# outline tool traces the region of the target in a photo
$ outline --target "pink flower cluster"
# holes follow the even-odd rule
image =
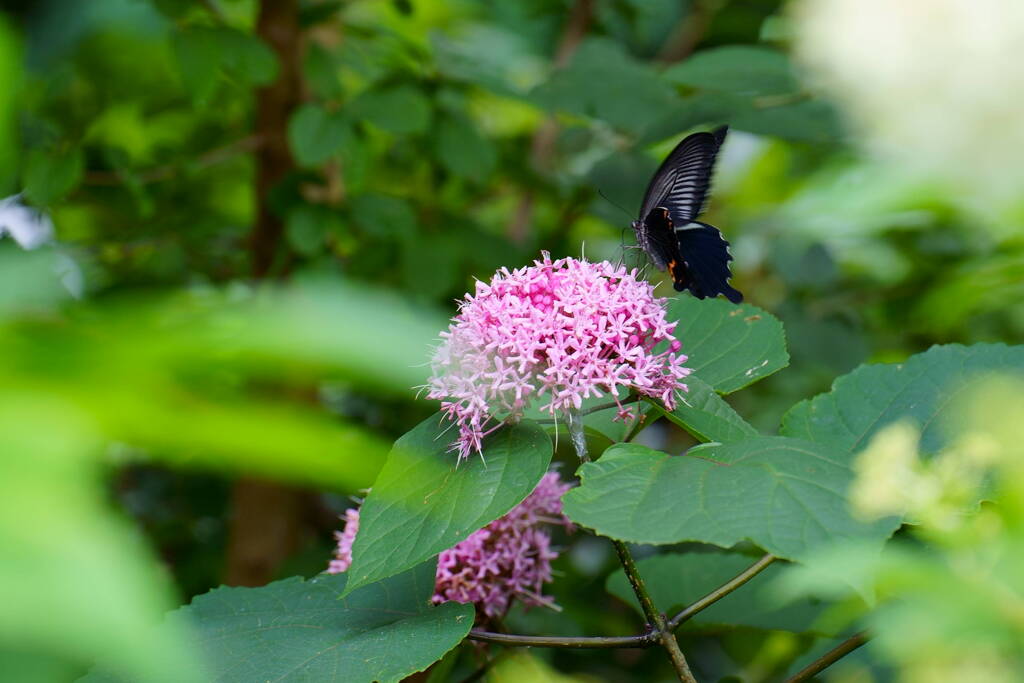
[[[691,371],[683,366],[687,356],[678,353],[681,344],[671,336],[676,324],[667,322],[662,300],[653,296],[653,286],[637,277],[637,272],[606,262],[593,263],[569,258],[553,261],[545,251],[541,260],[512,272],[501,268],[488,285],[478,281],[475,294],[466,297],[431,361],[433,374],[427,386],[429,398],[442,400],[442,410],[459,425],[460,433],[455,446],[462,458],[482,449],[483,437],[501,425],[490,420],[517,420],[534,399],[547,398],[541,409],[551,414],[581,407],[583,399],[610,394],[617,403],[619,388],[660,399],[670,409],[674,408],[677,391],[688,389],[681,381]],[[630,415],[620,404],[620,419]],[[659,353],[654,349],[665,341],[665,349]]]
[[[529,606],[552,605],[551,599],[542,594],[543,585],[552,580],[551,563],[559,554],[551,548],[551,537],[542,524],[555,524],[571,529],[572,525],[562,512],[561,496],[572,486],[561,481],[557,472],[548,472],[530,495],[505,515],[470,535],[467,539],[440,554],[436,576],[434,604],[450,601],[475,604],[479,615],[485,618],[499,618],[507,612],[513,599],[517,599]],[[351,509],[346,512],[345,532],[336,532],[338,547],[327,571],[332,574],[346,571],[351,563],[352,542],[358,529],[359,510]]]

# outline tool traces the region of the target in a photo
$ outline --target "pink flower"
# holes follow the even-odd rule
[[[595,263],[569,258],[552,261],[546,251],[541,261],[513,271],[501,268],[488,285],[478,281],[475,294],[466,297],[431,361],[433,374],[427,386],[429,398],[441,400],[442,411],[459,425],[460,433],[454,447],[462,458],[482,449],[483,438],[506,421],[516,421],[534,400],[545,400],[541,409],[552,414],[580,408],[584,399],[610,394],[618,404],[620,388],[660,399],[670,411],[675,405],[677,391],[688,389],[681,381],[691,371],[683,366],[687,356],[678,353],[681,344],[671,336],[676,325],[667,321],[662,299],[654,298],[652,285],[637,278],[637,272],[606,262]],[[620,403],[619,419],[631,415]],[[654,349],[667,341],[663,352]]]
[[[334,533],[337,544],[335,557],[329,564],[327,573],[344,573],[351,564],[351,550],[359,524],[359,512],[357,508],[351,508],[345,511],[345,526],[343,531],[335,531]]]
[[[543,605],[552,606],[552,600],[542,594],[543,585],[552,580],[551,563],[559,554],[551,547],[551,536],[542,528],[542,524],[555,524],[571,529],[571,523],[562,513],[561,497],[572,485],[562,482],[556,472],[548,472],[530,495],[505,515],[472,534],[465,540],[440,554],[436,574],[434,604],[450,601],[475,604],[478,612],[483,618],[499,618],[507,612],[513,600],[517,599],[529,606]],[[351,563],[351,545],[358,527],[359,511],[352,508],[346,512],[346,525],[343,533],[335,532],[338,543],[336,556],[327,569],[329,573],[345,572]]]

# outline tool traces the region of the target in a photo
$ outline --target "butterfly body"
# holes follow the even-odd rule
[[[676,291],[688,290],[699,299],[722,294],[734,303],[742,302],[742,294],[727,283],[731,275],[728,264],[732,257],[728,250],[729,244],[715,227],[695,220],[703,210],[710,183],[715,158],[728,129],[723,127],[711,133],[696,133],[685,138],[669,155],[656,172],[646,191],[639,218],[632,223],[638,243],[658,269],[669,271]]]

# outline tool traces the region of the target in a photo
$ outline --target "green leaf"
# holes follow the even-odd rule
[[[34,150],[27,157],[23,180],[25,196],[33,203],[39,205],[50,205],[63,197],[80,184],[83,175],[84,159],[81,149],[76,147],[61,153],[52,153]]]
[[[360,528],[353,547],[353,562],[349,570],[351,590],[403,571],[462,541],[473,532],[501,516],[524,499],[533,489],[546,471],[552,455],[551,441],[540,427],[529,421],[504,427],[485,440],[483,456],[473,456],[460,463],[449,447],[458,432],[438,414],[427,419],[396,442],[360,512]]]
[[[787,366],[789,361],[782,325],[775,317],[763,310],[748,304],[734,305],[722,299],[700,300],[684,294],[671,301],[668,308],[668,319],[680,321],[674,334],[682,343],[682,352],[688,356],[687,366],[694,370],[693,375],[720,393],[731,393],[765,377]]]
[[[20,38],[16,35],[13,21],[5,20],[0,22],[0,83],[5,84],[0,90],[0,196],[8,196],[16,186],[16,163],[20,153],[21,144],[15,142],[16,128],[16,111],[20,111],[23,94],[22,84],[27,70],[21,65],[25,54]]]
[[[276,79],[278,72],[278,64],[276,55],[261,39],[253,35],[234,30],[225,29],[220,31],[222,65],[229,74],[248,86],[257,86],[269,84]]]
[[[645,129],[639,144],[651,144],[695,126],[729,124],[733,129],[791,140],[818,143],[834,143],[842,137],[843,131],[834,108],[826,102],[801,94],[760,96],[755,98],[723,91],[701,90],[681,100]]]
[[[298,163],[304,166],[315,166],[325,161],[342,148],[351,132],[350,125],[344,115],[339,112],[329,112],[319,105],[313,104],[305,104],[294,113],[288,124],[288,138],[291,149]]]
[[[173,37],[173,46],[183,83],[197,103],[206,103],[215,91],[219,76],[223,72],[246,87],[265,85],[274,81],[277,76],[279,67],[276,55],[265,43],[256,36],[229,28],[190,27],[176,32]]]
[[[797,92],[800,87],[786,55],[777,51],[760,47],[735,45],[714,48],[698,52],[684,61],[667,69],[661,76],[673,83],[703,89],[728,92],[746,96],[776,95]]]
[[[297,576],[257,588],[222,587],[194,599],[191,605],[177,610],[167,621],[192,625],[195,636],[193,646],[205,655],[212,680],[241,683],[255,680],[298,681],[393,682],[427,668],[464,639],[474,621],[473,605],[453,603],[432,607],[429,600],[434,588],[435,563],[426,562],[402,574],[362,588],[343,597],[347,575],[321,575],[307,581]]]
[[[761,572],[751,581],[694,616],[687,624],[699,627],[718,626],[739,626],[796,632],[822,632],[814,625],[827,604],[817,599],[804,598],[781,607],[772,584],[787,568],[777,561]],[[709,552],[710,553],[664,554],[641,559],[636,564],[657,608],[670,614],[698,600],[747,569],[757,558],[737,553]],[[609,592],[641,612],[640,607],[625,575],[621,568],[608,577],[606,587]]]
[[[768,135],[790,140],[823,143],[837,142],[842,136],[843,131],[835,109],[829,103],[819,99],[801,98],[787,98],[765,99],[764,103],[753,102],[748,105],[734,108],[729,115],[729,121],[735,128],[760,135]]]
[[[609,197],[609,201],[603,201],[595,205],[604,214],[607,221],[615,223],[621,219],[622,215],[619,209],[610,205],[613,203],[638,212],[646,186],[657,167],[657,163],[650,155],[635,151],[613,152],[593,165],[587,176],[589,184]]]
[[[760,437],[728,444],[700,446],[677,458],[632,443],[613,446],[596,462],[582,465],[579,471],[583,483],[564,496],[565,512],[572,520],[603,535],[630,542],[662,544],[694,540],[728,548],[745,539],[781,558],[799,559],[819,545],[852,538],[869,538],[881,544],[899,525],[892,517],[869,525],[852,519],[847,508],[846,493],[852,478],[847,453],[813,443],[779,437]]]
[[[925,453],[936,453],[944,447],[963,414],[963,400],[957,400],[969,391],[972,379],[991,374],[1024,376],[1024,346],[1007,346],[1000,344],[978,344],[967,347],[959,345],[936,346],[899,364],[882,364],[862,366],[835,381],[830,392],[798,403],[784,416],[781,433],[850,451],[861,450],[879,430],[896,421],[909,417],[922,428],[921,447]]]
[[[173,35],[172,44],[182,82],[194,101],[201,104],[207,102],[215,90],[220,72],[222,56],[222,46],[217,30],[203,27],[192,27],[177,31]]]
[[[351,204],[353,218],[362,230],[371,235],[390,239],[411,237],[416,231],[417,222],[415,213],[409,202],[401,198],[378,194],[365,194],[353,198]]]
[[[329,20],[346,4],[341,0],[326,0],[313,4],[303,4],[300,9],[299,14],[300,24],[304,29]]]
[[[758,435],[757,430],[734,411],[732,407],[708,385],[701,380],[692,375],[685,379],[689,391],[680,395],[676,409],[668,413],[654,403],[648,404],[701,441],[707,442],[711,441],[725,443],[738,441]]]
[[[325,99],[335,99],[340,97],[345,93],[339,76],[339,69],[334,53],[318,43],[312,42],[307,49],[303,66],[303,73],[306,79],[316,94]]]
[[[0,501],[0,666],[2,680],[25,681],[30,670],[64,662],[79,670],[98,662],[130,680],[144,683],[209,680],[198,673],[180,628],[156,629],[162,614],[174,604],[167,579],[137,527],[113,512],[98,462],[89,456],[105,452],[105,443],[91,418],[77,406],[42,387],[13,386],[5,375],[0,394],[0,479],[5,485]],[[25,653],[20,664],[3,655],[8,650]]]
[[[491,142],[483,137],[472,120],[465,116],[445,115],[439,121],[434,137],[435,152],[442,165],[452,174],[484,182],[494,170],[497,160],[497,155]]]
[[[321,205],[300,204],[289,211],[286,222],[286,236],[290,245],[299,253],[308,256],[314,256],[318,254],[324,249],[327,237],[332,234],[340,234],[343,230],[340,218],[336,212],[325,206]]]
[[[160,12],[169,18],[178,19],[182,17],[195,7],[190,0],[151,0],[151,4]]]
[[[460,22],[458,29],[433,32],[431,38],[432,46],[438,70],[449,80],[466,81],[480,86],[487,91],[504,96],[520,96],[545,77],[546,61],[538,53],[528,37],[515,31],[501,28],[499,24]]]
[[[410,85],[403,85],[381,90],[373,90],[363,93],[350,104],[350,114],[355,119],[364,119],[384,130],[397,134],[416,134],[426,132],[430,124],[431,112],[430,102],[418,88]]]
[[[459,280],[459,255],[461,242],[452,235],[442,234],[425,235],[423,241],[407,240],[403,242],[401,250],[401,266],[403,283],[408,290],[424,300],[433,301],[454,289]]]
[[[679,100],[676,95],[649,66],[632,58],[619,44],[605,38],[590,38],[581,45],[566,68],[556,71],[551,78],[531,93],[531,97],[546,108],[601,119],[618,128],[636,133],[669,110]]]

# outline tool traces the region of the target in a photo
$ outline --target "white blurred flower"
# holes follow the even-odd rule
[[[53,222],[47,214],[23,204],[20,195],[12,195],[0,201],[0,240],[7,234],[24,250],[35,250],[45,246],[51,247],[52,271],[63,288],[75,298],[80,298],[84,295],[85,281],[83,271],[73,257],[56,242]]]
[[[14,195],[0,200],[0,237],[9,234],[22,248],[32,250],[52,240],[54,235],[54,230],[52,221],[46,214],[21,204],[20,195]]]
[[[1024,164],[1020,163],[1024,142],[1024,73],[1024,2],[1017,0],[799,0],[793,5],[796,30],[796,52],[814,78],[842,104],[869,149],[917,174],[923,174],[952,188],[952,199],[994,216],[1005,209],[1021,209],[1024,192]]]

